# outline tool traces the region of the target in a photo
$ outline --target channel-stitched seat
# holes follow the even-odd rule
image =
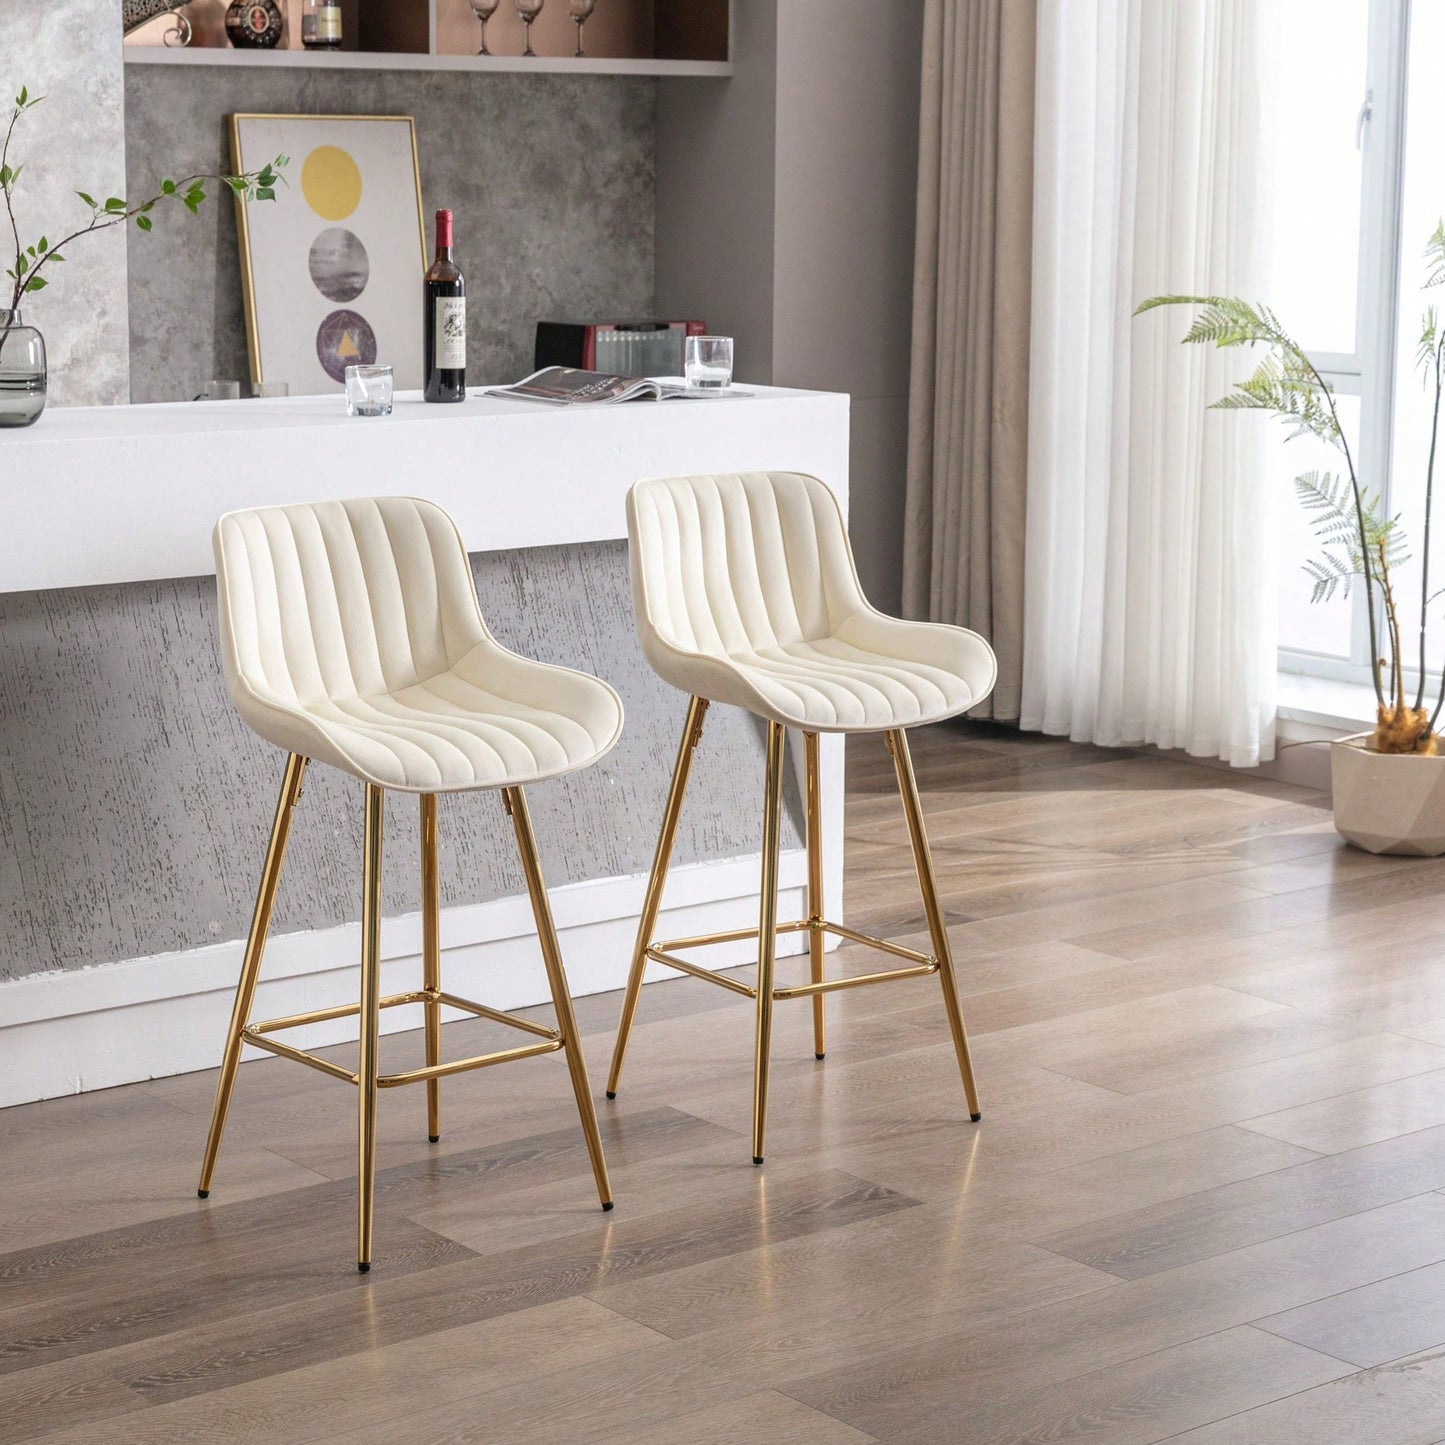
[[[937,973],[971,1119],[981,1115],[952,961],[905,729],[955,716],[982,702],[994,685],[997,664],[986,641],[965,628],[903,621],[877,612],[861,593],[842,513],[831,491],[816,478],[783,472],[678,477],[638,482],[627,498],[634,611],[643,653],[660,677],[691,696],[634,947],[607,1090],[614,1099],[648,964],[661,964],[755,999],[753,1160],[764,1159],[772,1006],[777,999],[810,997],[813,1009],[815,1057],[825,1057],[824,996],[831,991]],[[767,720],[759,927],[657,942],[654,933],[690,770],[710,703],[734,704]],[[859,933],[824,917],[819,734],[882,732],[892,755],[930,935],[929,953]],[[779,923],[776,917],[786,731],[791,726],[803,732],[807,863],[807,918]],[[826,936],[876,947],[908,964],[884,973],[824,978]],[[683,957],[683,951],[757,936],[759,969],[752,986]],[[780,987],[775,980],[776,936],[797,931],[808,934],[810,983]]]
[[[622,706],[612,687],[590,675],[521,657],[496,643],[483,622],[464,548],[449,516],[432,503],[412,498],[381,498],[261,509],[224,515],[215,528],[223,667],[234,703],[251,729],[283,749],[338,767],[370,783],[396,790],[431,793],[522,785],[585,767],[609,751],[621,732]]]
[[[786,473],[669,478],[638,484],[628,497],[634,608],[644,653],[657,674],[686,693],[741,707],[783,725],[824,732],[879,731],[937,721],[965,712],[990,693],[997,673],[993,653],[980,636],[960,627],[903,621],[871,607],[859,585],[841,513],[832,492],[815,478]]]
[[[197,1194],[208,1198],[244,1045],[267,1050],[358,1085],[358,1268],[371,1270],[378,1090],[425,1082],[429,1140],[440,1140],[440,1079],[543,1053],[564,1052],[602,1208],[612,1209],[611,1190],[578,1032],[523,785],[583,768],[610,750],[622,729],[622,704],[611,687],[590,675],[522,658],[498,644],[484,626],[462,537],[444,511],[421,499],[394,497],[263,508],[224,515],[214,531],[223,669],[236,707],[250,728],[288,753],[224,1050]],[[293,814],[311,761],[328,763],[365,783],[361,902],[360,1001],[257,1022],[250,1016]],[[438,793],[496,788],[515,836],[557,1020],[551,1028],[442,990]],[[385,790],[420,794],[422,982],[419,990],[380,995],[381,891]],[[444,1006],[517,1029],[531,1042],[465,1059],[441,1060],[441,1025]],[[423,1010],[425,1066],[396,1073],[379,1070],[380,1011],[411,1004]],[[359,1017],[359,1063],[355,1071],[272,1037],[280,1032],[351,1015]]]

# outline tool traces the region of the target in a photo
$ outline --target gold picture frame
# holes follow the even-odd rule
[[[287,382],[295,393],[312,394],[341,389],[339,363],[347,353],[393,365],[399,390],[419,385],[422,357],[420,284],[427,265],[426,236],[415,123],[412,116],[237,113],[227,117],[232,166],[237,175],[258,169],[281,153],[291,158],[274,201],[250,202],[235,196],[241,277],[251,382]],[[398,291],[405,269],[404,218],[370,194],[379,187],[384,197],[408,181],[400,174],[403,158],[409,161],[409,183],[416,200],[416,285],[402,298]],[[317,249],[324,243],[347,260],[332,289],[317,273]],[[372,309],[385,315],[385,327],[376,327],[348,305],[372,286]],[[315,366],[302,353],[301,334],[327,305],[339,308],[323,315],[314,335]],[[323,229],[311,240],[305,268],[321,300],[310,294],[302,277],[299,247],[318,224]],[[345,226],[366,203],[361,236]],[[341,339],[332,347],[322,339],[331,333]],[[386,354],[367,354],[379,344]],[[373,271],[372,253],[381,265]]]

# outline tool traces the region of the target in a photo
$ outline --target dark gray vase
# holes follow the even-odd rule
[[[0,428],[29,426],[39,418],[45,408],[47,397],[47,367],[44,340],[40,332],[24,323],[20,312],[0,309]]]

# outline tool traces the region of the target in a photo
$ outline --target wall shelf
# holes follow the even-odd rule
[[[171,21],[160,16],[127,38],[123,48],[125,64],[392,71],[479,72],[677,77],[731,77],[732,0],[610,0],[586,27],[587,56],[574,57],[578,34],[565,5],[544,6],[535,25],[535,56],[523,56],[525,29],[512,4],[501,6],[487,24],[491,55],[475,54],[481,32],[467,0],[341,0],[345,44],[337,51],[308,51],[299,47],[301,0],[278,0],[288,19],[281,47],[270,50],[233,49],[227,42],[224,25],[227,0],[189,0],[185,12],[194,27],[195,41],[189,47],[166,47],[161,41]]]
[[[730,61],[677,60],[654,58],[593,58],[456,55],[351,51],[324,52],[289,50],[250,51],[217,47],[174,48],[130,45],[123,50],[126,65],[155,65],[302,68],[355,70],[460,71],[556,74],[609,74],[613,75],[723,78],[734,74]]]

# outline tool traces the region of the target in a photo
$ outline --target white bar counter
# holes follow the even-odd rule
[[[0,594],[209,576],[215,572],[209,539],[218,514],[249,506],[401,493],[434,499],[453,516],[473,553],[614,541],[626,536],[624,495],[640,478],[695,473],[793,469],[820,477],[847,504],[850,399],[843,395],[739,385],[750,398],[641,402],[567,409],[473,393],[463,404],[426,405],[417,394],[402,395],[390,418],[350,419],[340,396],[49,410],[32,429],[0,432],[0,475],[8,519],[0,531]],[[97,962],[0,982],[0,1105],[215,1066],[244,943],[227,939],[177,952]],[[622,987],[646,879],[587,876],[551,891],[572,987],[578,995]],[[443,910],[444,968],[482,969],[492,1005],[512,1008],[542,1000],[532,922],[523,897],[504,897]],[[275,1016],[350,1001],[355,996],[359,927],[346,924],[274,937],[268,949],[256,1016]],[[673,936],[750,926],[757,921],[758,854],[680,866],[670,878],[658,933]],[[842,902],[843,743],[830,736],[821,754],[826,885],[831,908]],[[420,943],[419,917],[388,917],[383,930],[383,991],[413,987]],[[781,917],[803,916],[806,859],[796,848],[780,859]],[[298,1043],[311,1048],[355,1037],[354,1019],[307,1027]],[[718,949],[711,965],[744,962],[746,944]],[[606,1049],[596,1047],[591,1061],[594,1083],[607,1066]],[[660,798],[673,753],[655,758]],[[412,1027],[416,1020],[387,1016],[383,1028]],[[632,820],[650,839],[660,819]],[[761,796],[761,776],[739,782]],[[89,725],[107,726],[103,709]]]
[[[0,431],[0,482],[4,488],[8,522],[0,531],[0,593],[211,575],[210,530],[220,513],[239,508],[385,494],[423,495],[451,512],[470,552],[613,540],[625,536],[624,494],[640,478],[719,471],[796,470],[819,476],[847,505],[849,399],[845,395],[740,385],[751,396],[564,408],[474,393],[460,404],[426,404],[417,393],[402,393],[388,418],[349,418],[340,396],[48,410],[31,429]]]

